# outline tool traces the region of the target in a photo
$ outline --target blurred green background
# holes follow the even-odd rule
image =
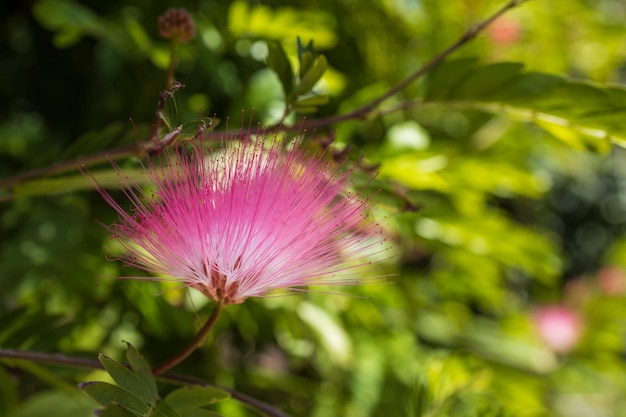
[[[625,416],[626,260],[626,176],[624,151],[605,140],[591,140],[568,125],[557,129],[513,114],[508,107],[487,108],[476,91],[452,89],[452,75],[467,59],[421,79],[381,106],[382,114],[319,128],[310,141],[335,134],[337,148],[350,147],[350,165],[361,157],[379,173],[373,182],[369,171],[357,169],[353,181],[367,193],[379,188],[372,214],[386,227],[393,256],[372,266],[372,275],[395,274],[390,284],[341,288],[338,295],[315,292],[280,298],[254,299],[227,308],[209,342],[176,370],[256,396],[294,416],[581,416]],[[187,86],[176,95],[183,121],[214,114],[222,121],[216,130],[240,125],[242,109],[254,123],[271,124],[281,117],[285,105],[279,79],[266,65],[267,41],[279,41],[295,63],[297,38],[314,41],[316,50],[328,57],[329,69],[315,89],[331,98],[309,120],[347,112],[383,93],[456,40],[468,28],[500,7],[503,1],[480,0],[276,1],[179,1],[196,18],[197,38],[180,47],[177,79]],[[92,153],[146,140],[168,65],[169,43],[158,36],[157,17],[173,4],[165,1],[4,1],[0,6],[0,182],[19,174]],[[113,249],[103,225],[117,221],[113,211],[74,169],[0,188],[0,347],[94,357],[101,351],[122,360],[127,339],[152,363],[163,361],[186,345],[209,310],[204,302],[159,283],[114,279],[136,273],[106,259]],[[506,14],[476,39],[453,54],[451,59],[475,57],[475,67],[499,61],[522,62],[527,69],[605,85],[623,85],[626,75],[626,5],[621,0],[532,0]],[[81,381],[103,378],[101,373],[6,360],[0,370],[0,415],[19,417],[46,415],[85,416],[98,407],[74,386]],[[232,399],[213,407],[227,417],[259,415]],[[600,102],[574,95],[561,106],[572,112],[585,106],[600,109]],[[545,306],[559,305],[554,323],[544,319]],[[134,157],[118,162],[126,168],[138,167]],[[624,108],[611,116],[626,121]],[[540,335],[543,328],[558,341]],[[111,170],[107,163],[90,168]]]

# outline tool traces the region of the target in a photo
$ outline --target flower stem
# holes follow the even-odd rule
[[[177,365],[189,356],[192,352],[198,348],[200,344],[204,341],[219,317],[223,306],[221,302],[218,302],[213,311],[202,328],[199,331],[189,345],[175,356],[154,368],[153,368],[152,372],[155,376],[161,374]]]
[[[169,89],[173,85],[175,78],[175,72],[177,64],[178,37],[174,36],[171,40],[170,49],[170,60],[167,74],[165,90]]]

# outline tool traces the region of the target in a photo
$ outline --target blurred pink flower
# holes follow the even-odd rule
[[[274,290],[326,284],[354,284],[359,267],[367,265],[366,255],[382,251],[383,238],[379,226],[367,219],[367,201],[345,192],[349,173],[344,173],[323,158],[306,152],[298,145],[284,152],[276,142],[243,140],[228,142],[214,149],[201,146],[193,147],[186,153],[182,146],[165,155],[161,165],[147,162],[144,169],[156,191],[148,196],[137,184],[124,180],[123,188],[132,205],[132,211],[128,212],[105,191],[100,191],[106,200],[120,215],[119,223],[112,226],[113,237],[118,239],[127,251],[126,263],[153,273],[162,274],[180,281],[182,286],[195,288],[211,299],[226,304],[240,303],[250,296],[262,296]]]
[[[498,45],[507,46],[513,44],[520,38],[522,30],[521,26],[519,22],[507,16],[503,16],[494,21],[487,29],[487,34],[494,44]]]
[[[601,290],[605,295],[616,296],[623,295],[626,291],[626,273],[621,268],[612,266],[614,267],[606,267],[601,269],[597,274],[596,279]]]
[[[534,313],[533,318],[539,335],[547,346],[554,351],[558,353],[564,353],[568,352],[574,348],[578,342],[582,334],[582,323],[578,314],[570,308],[560,305],[548,305],[537,309]]]

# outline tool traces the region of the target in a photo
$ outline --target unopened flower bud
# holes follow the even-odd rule
[[[196,34],[195,29],[195,24],[193,18],[189,12],[183,8],[170,8],[158,18],[159,33],[161,37],[168,39],[175,38],[183,42],[187,42],[194,38]]]

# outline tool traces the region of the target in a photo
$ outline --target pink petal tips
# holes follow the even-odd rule
[[[214,149],[201,146],[193,147],[189,153],[181,146],[165,156],[161,166],[148,162],[144,170],[155,190],[153,195],[147,195],[137,184],[125,182],[124,189],[132,204],[132,212],[127,212],[106,191],[100,190],[104,197],[120,215],[120,223],[112,225],[113,237],[118,239],[127,251],[126,263],[153,273],[162,274],[181,281],[182,286],[195,288],[211,299],[224,304],[242,303],[248,297],[265,295],[274,290],[295,288],[308,285],[355,283],[359,268],[368,264],[366,256],[380,251],[384,239],[378,226],[367,219],[367,201],[346,192],[348,176],[323,158],[306,152],[298,145],[285,152],[276,142],[247,140],[240,142],[226,142]]]

